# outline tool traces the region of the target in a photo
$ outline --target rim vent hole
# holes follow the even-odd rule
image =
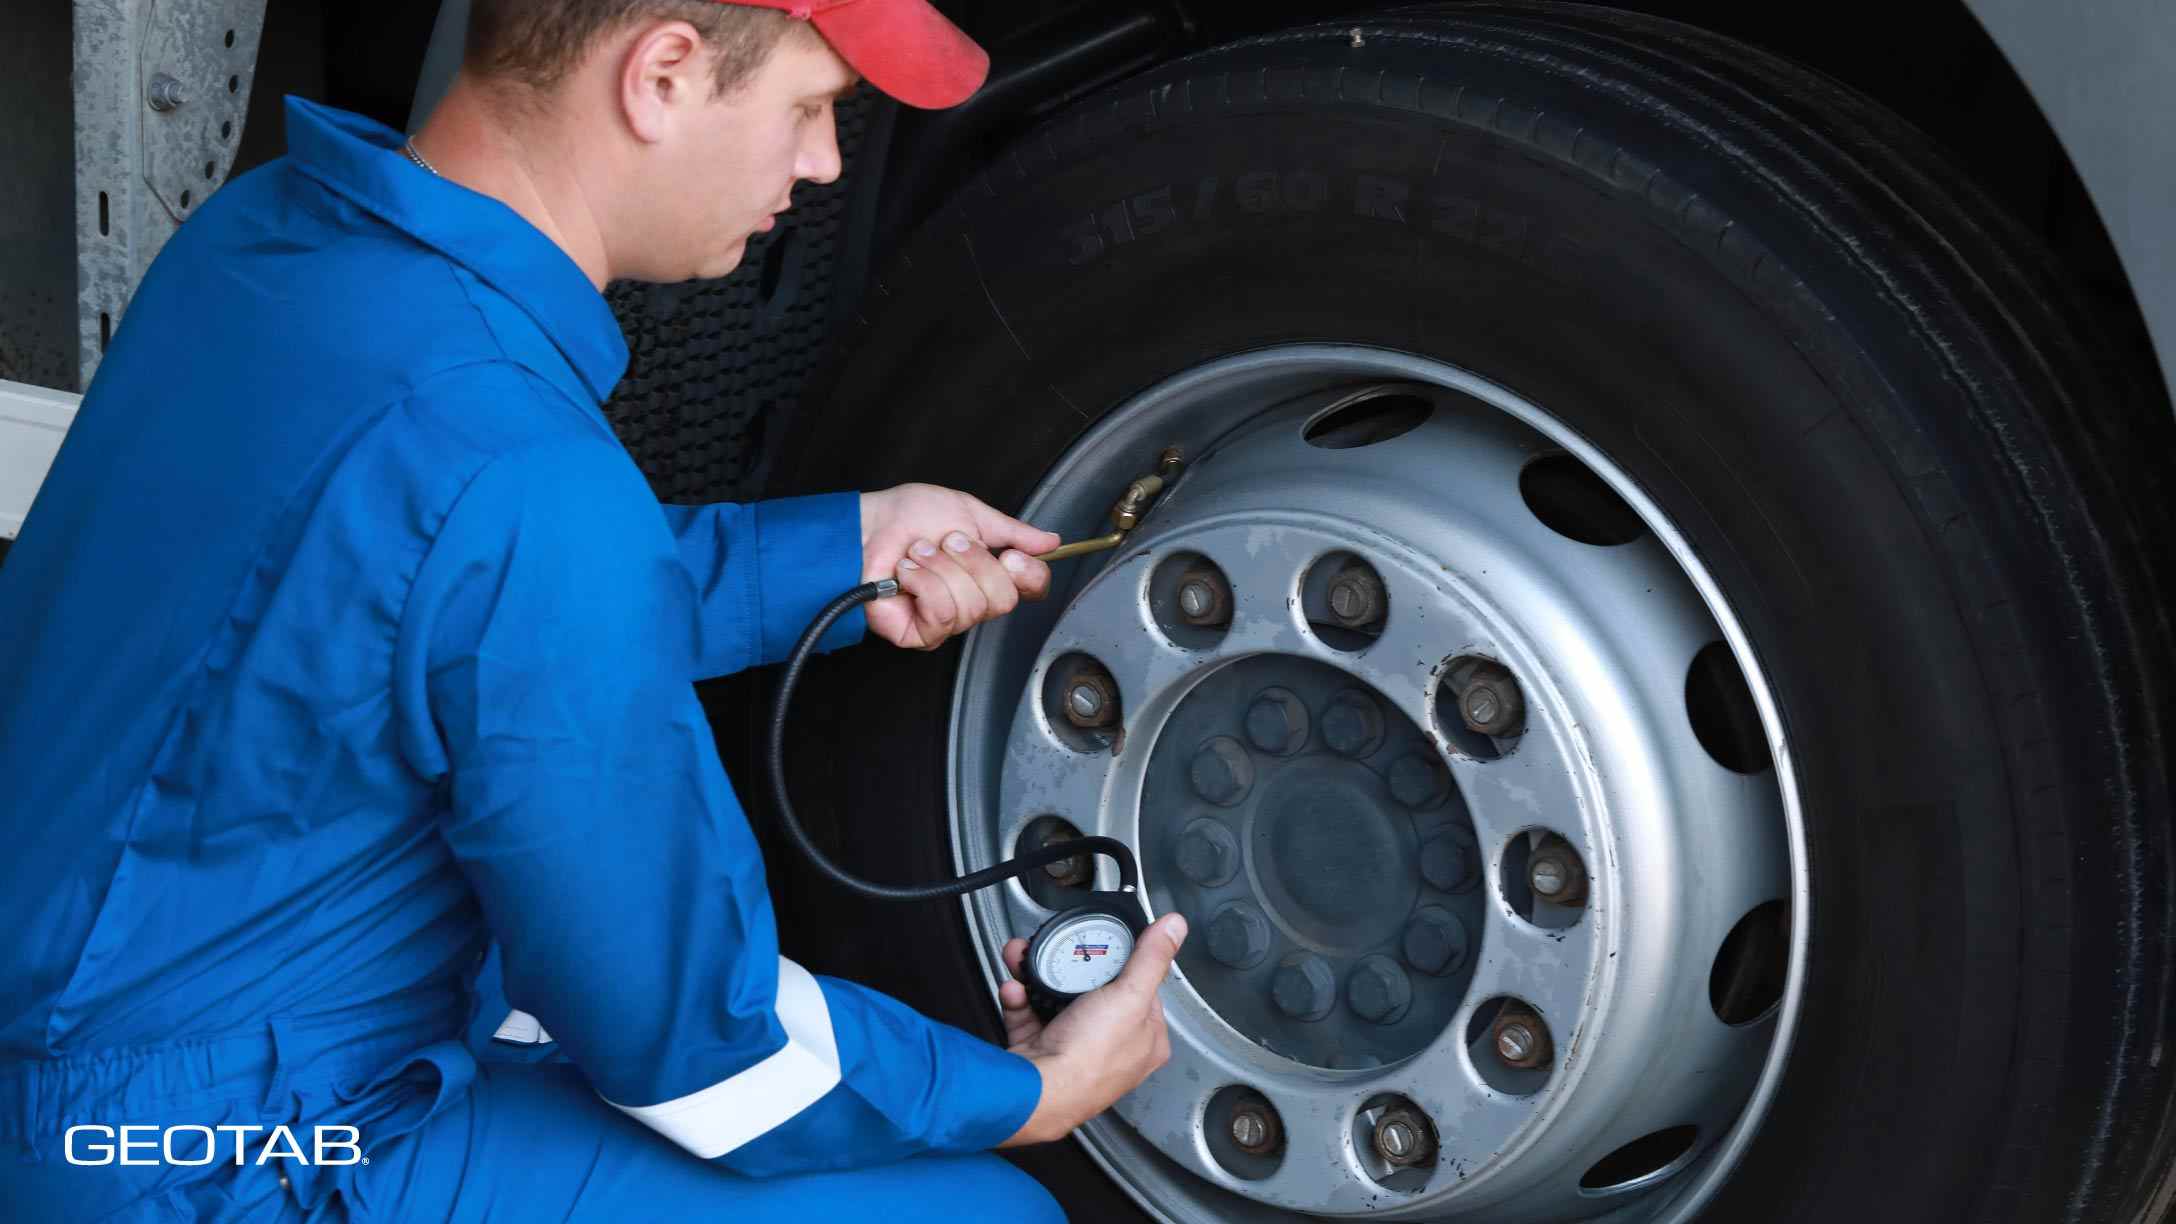
[[[1631,543],[1647,531],[1640,517],[1596,473],[1567,453],[1545,455],[1526,464],[1519,475],[1521,497],[1535,517],[1556,533],[1578,542],[1596,546],[1613,546]]]
[[[1331,409],[1310,421],[1303,430],[1303,438],[1308,444],[1322,449],[1341,450],[1360,448],[1397,438],[1423,424],[1435,410],[1429,399],[1410,393],[1386,392],[1365,395]]]

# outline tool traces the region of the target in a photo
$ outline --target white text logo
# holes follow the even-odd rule
[[[358,1128],[351,1126],[312,1126],[309,1148],[306,1152],[292,1129],[282,1124],[269,1128],[253,1125],[179,1125],[171,1126],[78,1124],[64,1131],[65,1158],[69,1164],[95,1166],[118,1164],[128,1166],[158,1165],[205,1166],[221,1160],[227,1145],[220,1136],[231,1134],[232,1165],[263,1164],[271,1160],[287,1160],[306,1165],[342,1166],[369,1162],[360,1152]],[[250,1137],[262,1133],[261,1143]]]

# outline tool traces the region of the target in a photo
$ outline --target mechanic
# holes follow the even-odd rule
[[[1130,1090],[1169,1055],[1157,989],[1185,932],[1174,915],[1149,932],[1123,976],[1042,1027],[1013,981],[999,992],[1008,1050],[781,958],[761,860],[690,682],[777,659],[826,597],[867,577],[896,575],[905,593],[843,623],[830,648],[873,634],[922,650],[1045,592],[1053,537],[957,492],[922,486],[738,505],[660,506],[599,410],[628,361],[603,285],[721,276],[789,203],[793,182],[838,176],[832,103],[860,77],[911,106],[956,105],[981,84],[987,57],[923,0],[474,0],[465,68],[415,141],[360,117],[289,99],[286,157],[230,183],[181,229],[147,273],[0,577],[0,931],[0,1219],[825,1219],[1062,1219],[1046,1191],[987,1149],[1056,1140]],[[465,1030],[506,1032],[552,1045],[547,1058],[484,1059]],[[493,939],[512,1016],[477,977]],[[323,1150],[311,1136],[352,1125],[359,1159]],[[261,1140],[285,1126],[300,1149]]]

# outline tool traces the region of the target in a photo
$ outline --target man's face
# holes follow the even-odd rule
[[[812,28],[797,23],[749,80],[723,97],[700,91],[675,126],[676,137],[660,150],[663,174],[653,179],[661,193],[647,209],[650,232],[640,237],[644,258],[641,278],[664,281],[725,276],[740,263],[752,234],[770,230],[789,205],[796,181],[833,182],[842,171],[834,120],[834,102],[857,81],[851,69]]]

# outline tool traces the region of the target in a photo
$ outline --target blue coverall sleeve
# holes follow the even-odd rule
[[[856,493],[837,493],[757,502],[663,506],[665,520],[694,582],[700,608],[697,678],[711,678],[782,660],[819,609],[833,597],[861,581],[860,498]],[[866,618],[858,608],[838,620],[818,645],[825,652],[855,643],[866,631]]]
[[[753,1176],[870,1165],[925,1152],[967,1152],[993,1147],[1023,1126],[1041,1095],[1040,1072],[1027,1060],[850,982],[816,977],[780,956],[759,850],[725,778],[691,682],[700,652],[696,585],[639,474],[607,438],[540,445],[493,461],[461,492],[420,565],[400,626],[395,670],[404,754],[448,796],[440,826],[501,945],[508,1002],[538,1019],[604,1098],[693,1152]]]

